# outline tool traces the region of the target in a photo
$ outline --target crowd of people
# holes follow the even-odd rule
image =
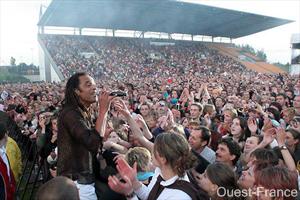
[[[282,199],[287,200],[296,199],[299,191],[300,153],[300,79],[284,74],[262,74],[249,70],[239,63],[198,42],[180,41],[153,43],[151,39],[140,39],[45,35],[43,40],[53,59],[65,77],[68,82],[54,83],[42,83],[10,84],[0,85],[1,98],[0,105],[1,112],[16,124],[20,134],[36,144],[39,155],[46,163],[48,171],[43,174],[46,183],[41,187],[37,195],[37,199],[45,199],[50,194],[52,200],[58,195],[64,195],[69,199],[161,199]],[[4,161],[11,159],[5,157],[8,148],[7,139],[16,130],[5,124],[0,129],[0,165],[2,180],[11,187],[4,187],[0,194],[12,200],[15,182],[20,176],[20,170],[14,170],[14,163]],[[67,102],[72,102],[75,98],[79,111],[65,111]],[[126,93],[108,100],[106,91],[117,91]],[[68,188],[62,194],[58,188]],[[98,97],[97,103],[88,99]],[[271,193],[282,190],[286,193]],[[84,192],[92,194],[84,197]],[[64,144],[68,138],[70,143]],[[79,192],[73,188],[80,188]]]
[[[120,38],[77,36],[46,35],[42,37],[44,43],[58,67],[65,77],[69,77],[77,71],[86,71],[91,74],[97,79],[101,77],[101,79],[105,78],[121,80],[128,79],[144,78],[154,76],[157,78],[165,78],[174,75],[181,75],[190,72],[197,72],[203,76],[209,75],[213,73],[222,73],[224,72],[231,73],[237,70],[251,73],[244,66],[230,58],[221,55],[215,50],[210,49],[200,42],[196,43],[187,41],[165,42],[160,41],[156,42],[151,39]]]

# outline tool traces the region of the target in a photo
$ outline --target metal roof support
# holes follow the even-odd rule
[[[230,42],[232,45],[232,38],[230,38]]]
[[[39,26],[39,30],[38,28],[40,34],[44,34],[44,26]]]
[[[44,55],[45,70],[45,78],[46,82],[51,82],[51,69],[49,57],[45,56]]]
[[[214,37],[212,35],[212,43],[214,43]]]
[[[168,35],[168,39],[172,40],[172,36],[169,32]]]
[[[191,35],[191,38],[193,42],[194,40],[194,35]]]
[[[138,38],[142,38],[140,37],[144,38],[144,32],[142,31]]]
[[[114,29],[112,30],[113,36],[114,38],[115,36],[115,30]]]
[[[79,35],[82,35],[82,28],[79,28]]]

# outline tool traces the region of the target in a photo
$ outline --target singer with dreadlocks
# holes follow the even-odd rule
[[[90,106],[97,101],[96,85],[94,79],[86,73],[75,73],[67,82],[65,92],[65,98],[62,104],[62,109],[59,116],[58,123],[58,154],[57,173],[58,175],[67,177],[73,180],[77,186],[79,190],[80,199],[91,200],[97,199],[94,186],[94,174],[92,164],[92,159],[102,148],[102,142],[106,125],[106,118],[112,98],[107,91],[102,91],[99,97],[99,104],[98,115],[95,125],[92,121],[90,111]]]

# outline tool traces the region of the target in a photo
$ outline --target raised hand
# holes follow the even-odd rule
[[[39,120],[39,124],[41,128],[45,128],[45,125],[46,121],[45,116],[40,116]]]
[[[168,110],[167,117],[167,121],[169,126],[173,127],[173,126],[175,123],[174,116],[171,110],[169,108]]]
[[[129,165],[125,160],[125,159],[121,157],[118,157],[117,161],[116,159],[116,167],[118,171],[122,178],[127,177],[130,181],[132,183],[138,182],[137,177],[137,163],[134,163],[133,168],[129,166]]]
[[[114,191],[122,194],[125,195],[131,194],[133,192],[133,188],[132,184],[130,180],[127,176],[123,177],[122,177],[124,182],[122,182],[115,176],[109,176],[108,179],[108,184],[110,188]]]
[[[275,128],[271,128],[264,132],[263,142],[266,144],[270,144],[276,137],[276,130]]]
[[[286,137],[286,133],[285,130],[281,127],[277,127],[276,132],[276,139],[278,143],[279,146],[281,146],[285,144]]]
[[[130,112],[127,107],[125,103],[120,99],[119,99],[114,102],[114,106],[116,110],[117,111],[123,115],[125,117],[126,117],[130,116]]]
[[[146,126],[147,126],[147,125],[144,119],[141,115],[137,114],[139,115],[136,115],[136,119],[135,120],[141,127],[142,128]]]
[[[188,101],[193,101],[194,103],[194,100],[195,96],[193,92],[191,92],[188,98],[190,100]]]
[[[265,131],[263,132],[267,131],[267,130],[272,128],[273,126],[271,120],[267,117],[269,116],[264,116],[264,127],[263,125],[262,131]]]
[[[109,110],[111,103],[112,99],[116,98],[113,96],[109,96],[110,93],[108,91],[104,90],[103,89],[100,93],[99,98],[99,113],[107,113],[108,109]]]
[[[163,116],[159,118],[158,121],[158,126],[164,130],[166,130],[168,126],[167,119],[169,117],[165,116]]]
[[[251,133],[251,134],[255,134],[257,131],[258,127],[255,119],[250,119],[250,117],[247,121],[247,124],[249,129]]]

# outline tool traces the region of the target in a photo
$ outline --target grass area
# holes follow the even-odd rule
[[[288,64],[283,65],[285,64],[276,63],[272,63],[275,65],[286,72],[289,73],[289,71],[290,65]]]
[[[12,74],[6,71],[7,70],[1,70],[0,68],[0,83],[5,83],[9,82],[7,83],[23,82],[31,82],[28,79],[20,75]]]

